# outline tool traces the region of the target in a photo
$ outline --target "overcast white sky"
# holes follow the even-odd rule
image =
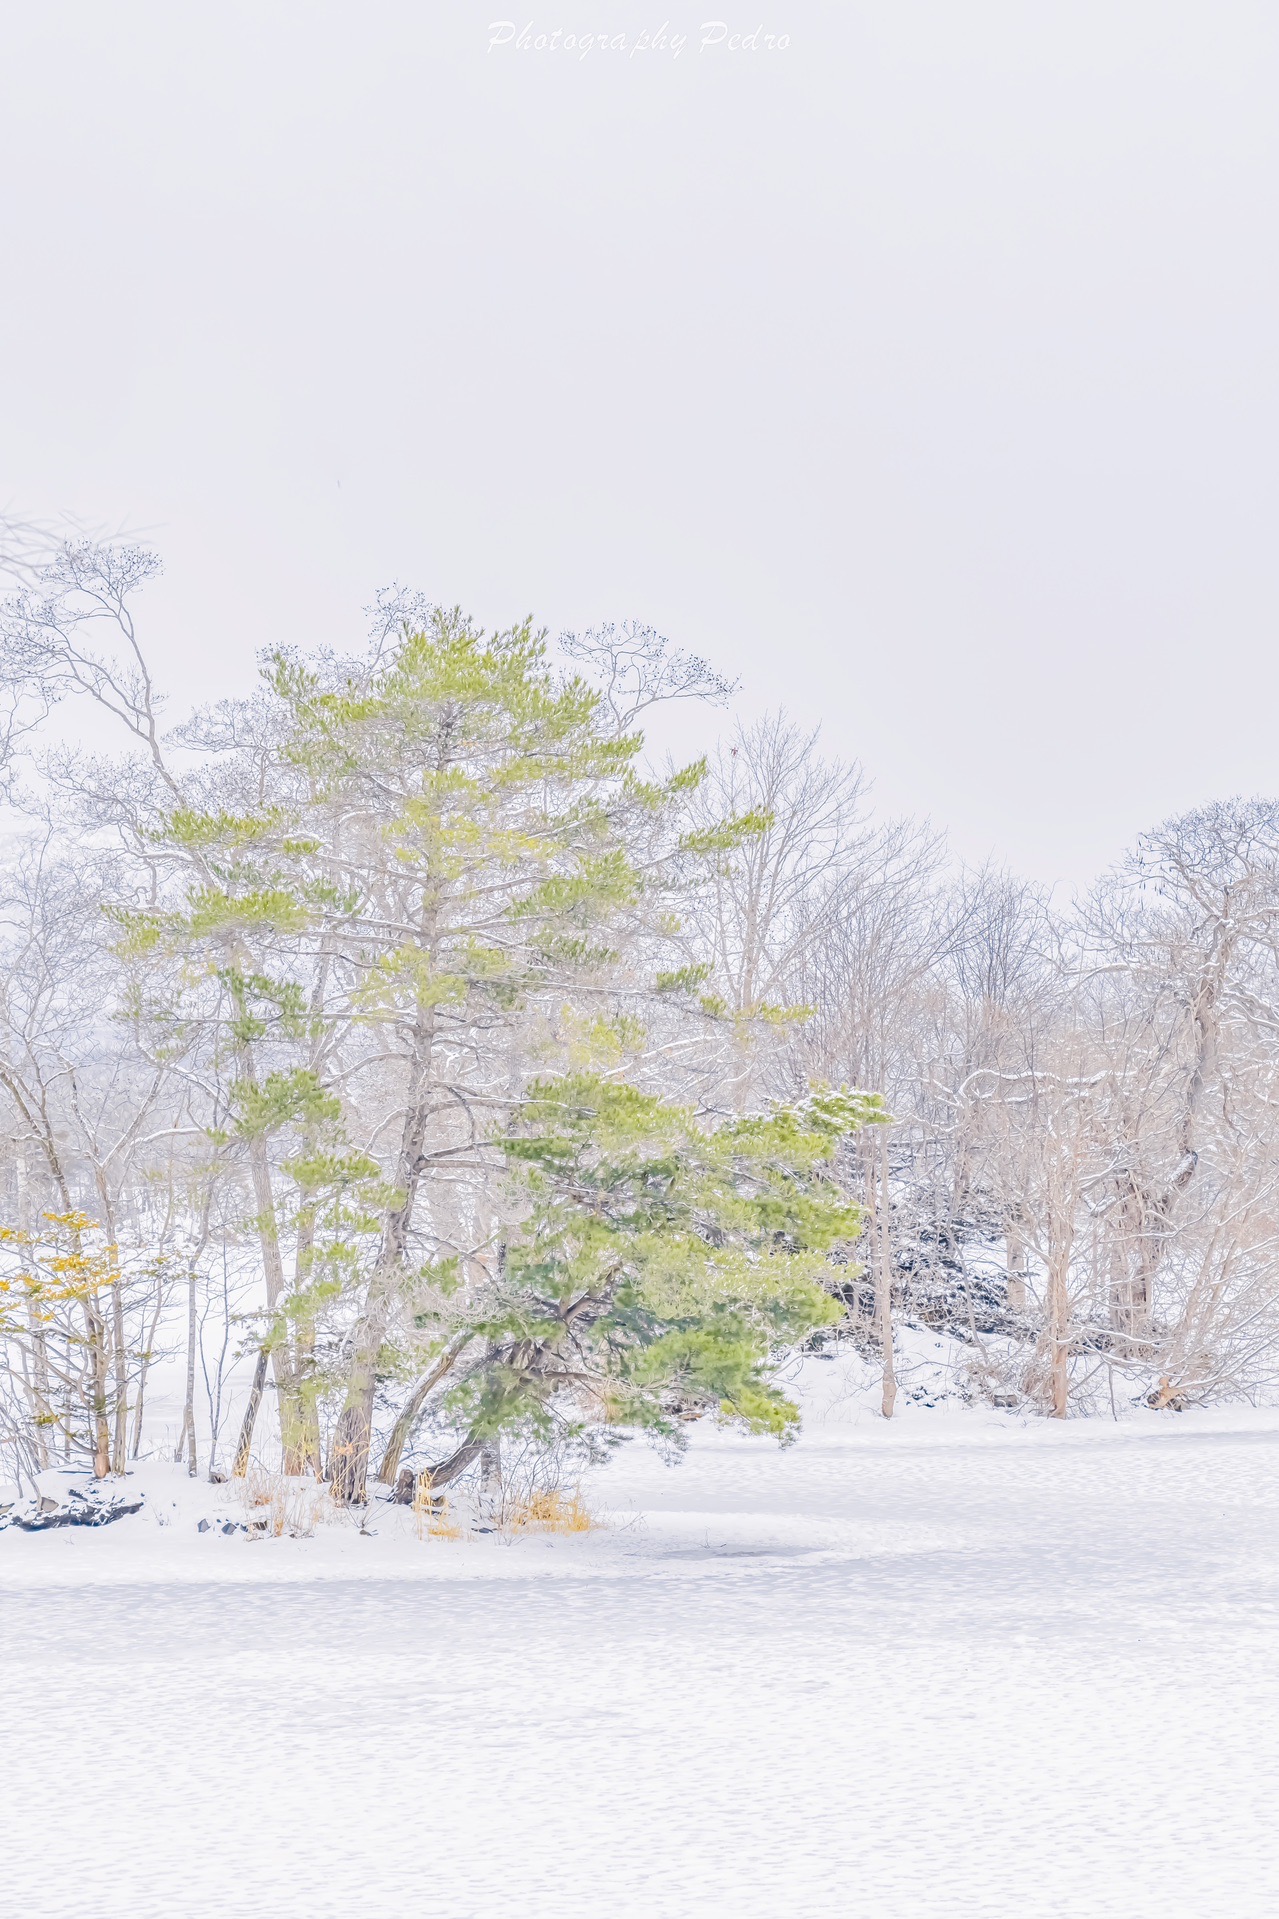
[[[164,0],[0,0],[0,505],[150,528],[169,569],[149,608],[152,646],[173,684],[191,698],[247,686],[256,649],[272,640],[352,642],[374,589],[396,578],[498,623],[531,612],[552,628],[639,616],[743,679],[745,712],[782,702],[873,775],[881,807],[931,814],[970,860],[992,854],[1041,879],[1085,880],[1145,824],[1218,793],[1279,789],[1276,511],[1279,12],[1272,0],[762,0],[689,9],[571,0],[513,14],[537,35],[688,36],[683,50],[488,46],[507,0],[225,0],[199,6]],[[719,6],[728,34],[704,50],[702,20]],[[758,52],[728,43],[762,26]]]

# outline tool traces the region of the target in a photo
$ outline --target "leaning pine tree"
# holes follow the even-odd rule
[[[481,1353],[443,1403],[460,1441],[425,1477],[438,1488],[462,1474],[502,1433],[520,1431],[552,1444],[628,1427],[674,1436],[683,1417],[706,1413],[754,1432],[793,1436],[799,1413],[770,1377],[780,1352],[843,1315],[830,1290],[830,1252],[857,1239],[861,1213],[845,1198],[835,1167],[840,1142],[856,1128],[885,1118],[877,1096],[826,1090],[762,1116],[706,1125],[691,1110],[612,1079],[583,1074],[536,1085],[501,1142],[519,1221],[511,1230],[486,1298],[477,1299],[469,1330]],[[412,1496],[414,1475],[404,1474],[400,1496]]]

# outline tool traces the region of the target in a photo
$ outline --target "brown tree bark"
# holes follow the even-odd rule
[[[444,1379],[475,1336],[468,1331],[456,1337],[417,1383],[395,1423],[377,1473],[378,1482],[389,1484],[396,1483],[402,1452],[410,1442],[416,1425],[431,1392]]]
[[[291,1394],[281,1408],[281,1434],[284,1472],[289,1475],[311,1474],[322,1477],[321,1442],[314,1379],[315,1331],[313,1314],[303,1311],[295,1322],[295,1352],[291,1370]],[[294,1287],[295,1296],[301,1296],[310,1282],[313,1268],[315,1209],[309,1205],[303,1207],[298,1221]]]
[[[175,1460],[181,1460],[185,1451],[188,1463],[188,1475],[194,1477],[198,1474],[197,1445],[194,1408],[195,1402],[196,1353],[198,1334],[196,1288],[196,1271],[193,1263],[188,1275],[186,1377],[182,1432],[175,1453]]]
[[[265,1386],[268,1358],[266,1347],[262,1346],[258,1351],[253,1378],[243,1420],[233,1467],[234,1477],[245,1477],[250,1462],[254,1429]]]
[[[336,1426],[330,1448],[329,1475],[334,1499],[348,1505],[365,1501],[378,1359],[387,1334],[397,1281],[406,1269],[410,1226],[426,1162],[424,1154],[430,1107],[430,1070],[436,1023],[433,1006],[422,1006],[415,1020],[410,1087],[398,1158],[396,1189],[399,1201],[387,1215],[362,1319],[356,1333],[345,1404]],[[423,933],[427,948],[433,923]]]
[[[1027,1251],[1021,1235],[1020,1221],[1011,1219],[1006,1230],[1007,1265],[1005,1301],[1009,1311],[1018,1314],[1024,1313],[1027,1305]]]
[[[93,1435],[94,1477],[105,1478],[112,1472],[112,1437],[109,1417],[110,1397],[110,1375],[105,1322],[97,1296],[88,1296],[84,1302],[91,1375],[91,1415]]]
[[[881,1347],[882,1365],[881,1390],[881,1414],[886,1420],[893,1417],[897,1392],[893,1335],[891,1291],[892,1274],[890,1232],[890,1204],[887,1144],[883,1127],[870,1130],[867,1178],[867,1192],[870,1205],[877,1331]]]
[[[1067,1417],[1068,1401],[1070,1332],[1070,1308],[1068,1282],[1069,1254],[1055,1249],[1049,1263],[1047,1293],[1051,1404],[1053,1417],[1063,1419]]]

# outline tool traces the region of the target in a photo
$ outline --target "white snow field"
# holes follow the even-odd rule
[[[808,1428],[792,1450],[699,1429],[677,1468],[635,1445],[585,1486],[607,1525],[587,1536],[419,1540],[395,1508],[294,1541],[196,1533],[197,1517],[233,1495],[145,1467],[149,1509],[101,1531],[0,1536],[5,1820],[0,1907],[17,1919],[410,1919],[630,1919],[1059,1915],[1245,1919],[1279,1909],[1279,1413],[1240,1411],[1051,1424],[974,1411],[906,1410],[891,1426],[870,1417],[841,1365],[807,1364]]]

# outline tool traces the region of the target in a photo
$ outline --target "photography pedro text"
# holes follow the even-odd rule
[[[709,21],[702,23],[696,36],[670,30],[669,21],[651,33],[599,32],[574,33],[561,28],[546,30],[530,22],[521,27],[516,21],[504,20],[488,24],[488,50],[510,47],[520,51],[561,52],[584,59],[590,53],[611,52],[633,57],[638,54],[652,53],[677,59],[691,41],[697,51],[722,50],[726,52],[763,53],[786,50],[790,45],[790,34],[767,32],[762,24],[749,31],[736,31],[725,21]]]

